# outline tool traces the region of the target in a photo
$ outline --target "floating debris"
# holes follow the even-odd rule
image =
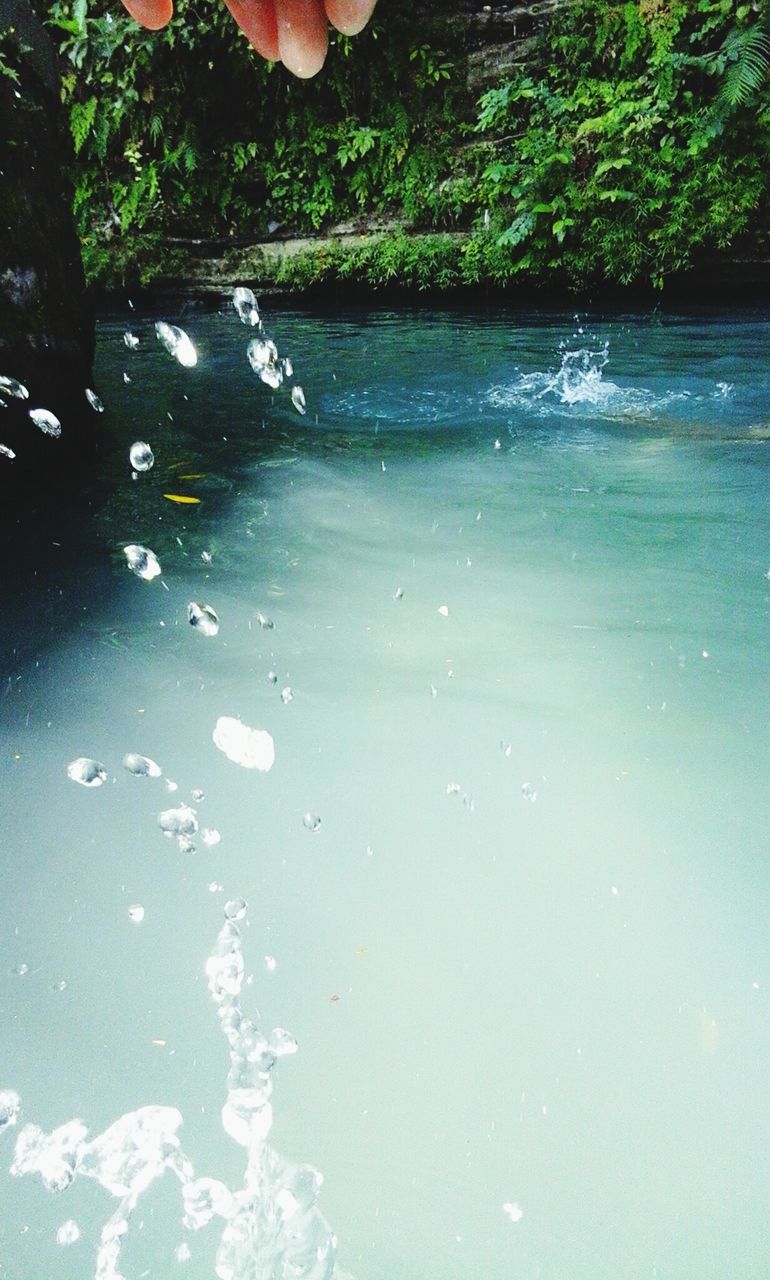
[[[0,456],[6,457],[11,461],[15,459],[16,455],[14,451],[10,448],[4,444],[0,444]]]
[[[154,464],[155,459],[154,454],[149,444],[143,441],[137,441],[130,446],[129,454],[129,458],[132,468],[138,472],[145,472],[150,470]]]
[[[201,502],[200,498],[193,496],[168,493],[164,493],[163,497],[168,500],[177,504],[187,504],[191,505],[198,504]]]
[[[196,811],[187,805],[182,805],[177,808],[169,809],[161,812],[158,816],[158,824],[167,836],[190,837],[198,832],[198,824]]]
[[[290,686],[287,686],[282,689],[280,696],[282,701],[285,705],[292,701],[294,696],[293,691]]]
[[[24,400],[29,398],[29,393],[27,388],[20,382],[13,378],[5,376],[0,376],[0,392],[11,397]]]
[[[245,917],[247,909],[247,902],[241,897],[237,897],[226,902],[224,909],[225,918],[232,921],[237,921],[241,920]]]
[[[68,1219],[58,1229],[56,1235],[56,1240],[59,1245],[67,1245],[75,1243],[80,1237],[80,1229],[77,1223],[74,1219]]]
[[[61,424],[59,420],[53,413],[45,409],[40,408],[29,410],[29,416],[35,425],[45,434],[57,438],[61,436]]]
[[[0,1131],[16,1124],[21,1105],[19,1094],[12,1090],[0,1090]]]
[[[269,771],[274,763],[275,753],[273,738],[266,730],[251,729],[236,718],[224,716],[219,718],[212,735],[215,745],[233,762],[245,768],[251,768],[263,772]]]
[[[67,765],[67,774],[70,779],[84,786],[92,788],[100,786],[107,780],[107,772],[103,765],[91,758],[78,757]]]
[[[140,904],[131,904],[128,909],[128,916],[131,922],[138,924],[142,923],[145,917],[145,908]]]
[[[317,832],[321,826],[321,817],[311,812],[307,812],[303,817],[303,826],[309,831],[313,833]]]
[[[136,350],[139,345],[139,338],[130,331],[126,331],[123,336],[124,344],[130,350]]]
[[[123,548],[128,565],[132,572],[141,578],[150,581],[161,574],[161,566],[154,552],[149,549],[137,544],[131,544]]]
[[[172,356],[184,367],[194,367],[197,363],[198,357],[196,349],[186,332],[177,326],[168,324],[162,320],[155,324],[155,330],[157,338],[168,352]]]
[[[302,415],[306,415],[306,400],[302,386],[296,385],[292,388],[291,395],[291,400],[296,410]]]
[[[209,637],[217,635],[219,630],[219,619],[217,614],[211,606],[191,601],[188,605],[188,622],[203,635]]]
[[[127,771],[135,776],[157,777],[161,776],[162,771],[159,765],[152,759],[137,753],[130,752],[123,756],[123,766]]]
[[[89,404],[95,412],[100,413],[104,412],[105,407],[103,402],[99,396],[90,388],[85,388],[85,396]]]
[[[252,290],[246,287],[236,287],[233,294],[233,305],[242,323],[248,326],[257,326],[260,322],[260,318],[256,298]]]

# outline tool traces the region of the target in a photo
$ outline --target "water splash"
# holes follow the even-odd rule
[[[218,1280],[344,1280],[335,1267],[337,1240],[316,1203],[323,1179],[315,1168],[286,1160],[266,1142],[272,1126],[273,1069],[280,1058],[297,1052],[297,1041],[280,1026],[267,1035],[243,1011],[240,1003],[244,974],[241,933],[232,916],[241,917],[241,899],[227,903],[225,921],[205,968],[210,992],[228,1048],[227,1093],[221,1115],[224,1132],[246,1151],[243,1185],[235,1191],[216,1178],[197,1175],[177,1136],[184,1117],[175,1107],[151,1105],[126,1113],[92,1140],[83,1121],[74,1118],[47,1134],[30,1122],[19,1133],[10,1172],[15,1177],[38,1174],[49,1192],[62,1192],[78,1178],[92,1178],[120,1203],[102,1227],[95,1261],[94,1280],[125,1280],[119,1269],[121,1249],[129,1232],[132,1215],[147,1191],[168,1169],[181,1183],[182,1225],[194,1232],[218,1219],[224,1224],[214,1264]],[[3,1093],[10,1124],[14,1123],[19,1104],[17,1094]]]

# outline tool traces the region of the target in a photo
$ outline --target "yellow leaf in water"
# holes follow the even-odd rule
[[[164,498],[179,504],[199,504],[201,500],[197,497],[175,494],[163,494]]]

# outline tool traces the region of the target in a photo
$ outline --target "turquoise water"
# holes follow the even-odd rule
[[[221,1125],[229,1058],[205,974],[228,900],[244,897],[242,1009],[264,1028],[287,1027],[300,1047],[275,1066],[270,1150],[323,1171],[319,1208],[337,1236],[338,1269],[361,1280],[764,1280],[770,1271],[768,832],[770,318],[766,313],[589,317],[413,311],[329,314],[265,310],[264,321],[306,393],[307,415],[258,380],[245,358],[249,335],[231,310],[169,314],[197,344],[199,365],[182,369],[155,341],[151,319],[136,312],[100,322],[97,387],[106,404],[99,466],[75,512],[44,516],[5,545],[1,745],[4,889],[0,906],[1,1087],[21,1096],[17,1123],[0,1132],[0,1278],[77,1280],[94,1275],[100,1231],[121,1200],[84,1173],[55,1195],[33,1174],[8,1176],[18,1136],[30,1122],[47,1132],[78,1116],[93,1137],[141,1106],[178,1107],[182,1148],[198,1173],[242,1188],[245,1151]],[[156,1177],[133,1209],[118,1261],[124,1277],[212,1277],[224,1220],[193,1231],[182,1225],[181,1179]],[[211,740],[221,715],[271,733],[276,763],[267,773],[238,767]],[[186,851],[159,830],[158,813],[185,803],[222,841]],[[269,1262],[242,1262],[241,1279],[328,1274],[332,1252],[289,1271],[283,1240]],[[122,547],[136,542],[156,552],[163,574],[146,582],[128,572]],[[66,766],[82,755],[105,765],[104,786],[76,786]],[[190,600],[214,607],[220,631],[206,637],[186,621]],[[156,466],[132,480],[127,450],[138,439],[152,444]],[[157,760],[163,777],[133,777],[121,765],[127,751]],[[80,1238],[59,1245],[56,1231],[74,1219]],[[201,498],[180,506],[164,493]]]

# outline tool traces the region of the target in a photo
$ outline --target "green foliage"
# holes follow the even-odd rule
[[[221,3],[212,7],[202,22],[191,0],[179,0],[173,21],[160,33],[143,31],[111,0],[52,0],[48,19],[63,58],[63,87],[77,159],[74,177],[76,214],[89,275],[102,278],[111,246],[122,262],[131,258],[117,249],[117,241],[141,233],[248,239],[264,237],[271,222],[302,234],[366,212],[402,211],[417,226],[451,225],[458,210],[457,190],[441,183],[451,168],[451,125],[455,117],[452,54],[415,41],[410,7],[402,0],[392,0],[386,19],[374,20],[357,40],[334,37],[325,70],[311,82],[301,82],[263,61],[250,47]],[[429,20],[420,34],[432,34]]]
[[[492,88],[481,100],[477,131],[498,139],[494,157],[486,166],[477,189],[478,202],[487,209],[497,248],[508,252],[506,276],[563,279],[578,287],[597,281],[663,283],[668,276],[689,266],[698,252],[729,248],[738,238],[767,228],[770,209],[770,94],[766,83],[770,44],[757,6],[728,0],[643,0],[639,3],[582,0],[556,18],[526,71],[517,80]]]

